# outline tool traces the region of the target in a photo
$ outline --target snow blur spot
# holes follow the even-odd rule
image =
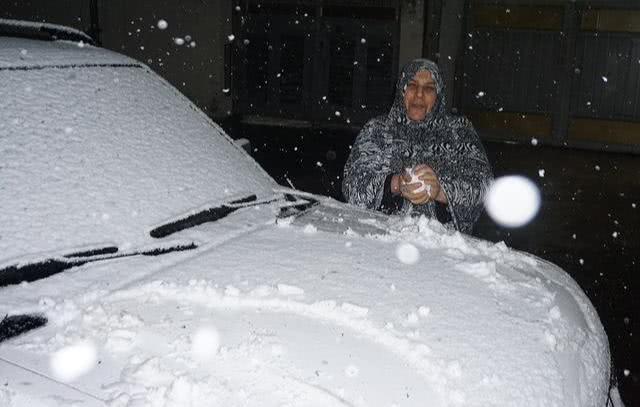
[[[533,146],[537,146],[538,142],[539,141],[535,138],[533,138],[531,139],[531,143]]]
[[[606,83],[608,82],[608,78],[606,76],[602,76],[602,80]]]
[[[341,116],[341,112],[339,111],[335,111],[335,113],[334,113],[336,117],[340,117]]]
[[[230,42],[234,41],[235,37],[235,35],[233,34],[229,34],[231,35],[227,35],[229,36],[227,37]]]
[[[580,258],[579,261],[580,265],[584,265],[584,259]]]
[[[212,359],[217,354],[220,347],[220,333],[212,326],[203,326],[198,329],[191,338],[191,350],[193,359],[199,361],[207,361]]]
[[[317,232],[317,228],[313,225],[311,224],[307,224],[304,229],[303,232],[306,234],[314,234]]]
[[[628,369],[624,369],[623,373],[625,377],[628,377],[630,374],[630,370]]]
[[[322,167],[323,165],[323,163],[319,161],[317,161],[316,164],[317,167]]]
[[[527,178],[520,176],[505,176],[499,178],[492,183],[485,199],[485,206],[490,217],[498,224],[509,227],[519,227],[529,222],[537,213],[540,207],[541,202],[540,193],[535,184]]]
[[[481,91],[477,93],[477,97],[480,98],[485,96],[485,92],[483,91]]]
[[[223,93],[228,94],[230,91],[230,89],[228,88],[223,88],[222,91]]]
[[[364,38],[361,38],[360,42],[363,44],[364,44],[368,41]]]
[[[633,203],[631,204],[632,208],[634,208],[635,209],[637,205],[635,204],[637,203]]]
[[[74,131],[72,127],[65,127],[64,131],[66,135],[73,133],[73,131]]]
[[[595,165],[594,168],[596,171],[600,171],[601,167],[599,165]]]
[[[165,30],[167,27],[168,29],[168,23],[166,20],[162,19],[161,19],[157,21],[157,27],[161,30]]]
[[[541,178],[543,178],[545,175],[545,170],[543,169],[539,169],[538,173]]]
[[[65,382],[73,382],[90,371],[95,367],[97,360],[97,352],[95,346],[89,342],[83,342],[65,347],[59,350],[52,355],[50,359],[50,367],[55,378],[60,381]]]
[[[183,38],[177,37],[178,38],[174,38],[174,43],[179,46],[180,46],[184,45],[185,41]]]
[[[619,236],[618,232],[613,232],[612,235],[613,238],[617,238]]]
[[[348,365],[345,369],[345,375],[350,378],[354,378],[358,376],[359,374],[359,369],[357,366],[353,365]]]
[[[415,264],[419,261],[420,257],[420,253],[418,249],[413,244],[404,242],[399,244],[396,248],[395,254],[398,259],[404,264],[411,265]]]

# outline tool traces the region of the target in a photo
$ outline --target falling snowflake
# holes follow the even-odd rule
[[[185,41],[183,38],[177,37],[178,38],[174,38],[174,43],[179,46],[180,46],[184,45]]]
[[[162,19],[161,19],[157,22],[157,26],[160,30],[164,30],[168,28],[168,23],[166,20]]]
[[[545,176],[545,170],[543,169],[539,169],[538,173],[541,178]]]
[[[83,342],[73,345],[67,346],[59,350],[52,355],[50,361],[50,366],[54,376],[58,380],[64,382],[71,382],[86,374],[96,366],[97,354],[95,346],[89,342]]]
[[[220,335],[214,327],[210,326],[204,326],[197,330],[191,339],[191,350],[193,359],[199,361],[206,361],[212,359],[217,353],[220,347]]]
[[[532,138],[531,140],[531,144],[534,146],[537,146],[538,144],[538,140],[536,138]]]
[[[233,34],[229,34],[231,35],[227,35],[229,36],[227,37],[230,42],[233,41],[234,41],[235,37],[235,35]]]
[[[602,76],[602,80],[606,83],[608,82],[608,78],[606,76]]]
[[[522,176],[517,176],[506,176],[496,179],[490,187],[485,200],[485,206],[488,213],[494,221],[504,226],[511,227],[519,227],[529,222],[537,213],[540,207],[541,200],[539,190],[533,182]]]
[[[402,243],[397,246],[396,251],[396,257],[404,264],[411,265],[415,264],[419,261],[420,257],[420,253],[418,249],[413,244],[409,243]]]

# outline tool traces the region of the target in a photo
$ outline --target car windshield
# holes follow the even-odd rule
[[[124,248],[150,239],[149,232],[152,228],[195,207],[213,205],[251,194],[261,197],[273,194],[274,181],[214,124],[173,88],[143,67],[135,65],[61,66],[54,67],[0,68],[0,81],[3,85],[0,106],[7,120],[0,123],[0,222],[3,226],[0,236],[0,264],[32,254],[109,244]]]

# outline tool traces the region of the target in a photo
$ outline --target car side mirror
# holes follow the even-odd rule
[[[251,155],[251,141],[245,138],[235,139],[234,141],[237,145],[243,149],[250,155]]]

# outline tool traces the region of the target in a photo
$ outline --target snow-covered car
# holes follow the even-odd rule
[[[130,58],[81,42],[0,37],[0,312],[6,316],[0,324],[0,405],[5,406],[559,406],[603,406],[608,402],[610,365],[608,340],[597,314],[582,290],[563,270],[539,258],[446,229],[438,221],[387,216],[277,185],[258,164],[188,99],[144,65]]]

